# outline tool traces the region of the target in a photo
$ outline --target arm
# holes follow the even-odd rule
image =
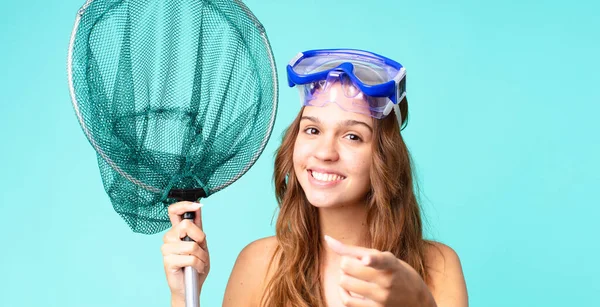
[[[252,242],[241,251],[237,259],[229,279],[225,293],[223,303],[223,307],[235,307],[258,306],[265,287],[265,280],[270,263],[271,257],[274,251],[276,245],[276,241],[275,237],[269,237]]]

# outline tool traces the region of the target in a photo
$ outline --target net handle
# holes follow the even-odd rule
[[[198,273],[192,266],[188,266],[184,268],[185,284],[185,295],[186,307],[199,307],[199,299],[198,286]],[[195,212],[186,212],[183,214],[183,218],[193,220],[195,217]],[[195,241],[186,235],[182,241],[193,242]]]
[[[198,272],[191,266],[184,267],[185,285],[185,293],[186,307],[199,307],[198,279]],[[201,188],[196,189],[171,189],[168,194],[168,197],[180,201],[197,201],[201,198],[206,197],[206,192]],[[193,221],[195,217],[195,212],[185,212],[183,215],[183,219],[188,219]],[[183,241],[190,242],[194,242],[193,239],[186,235],[183,239]]]

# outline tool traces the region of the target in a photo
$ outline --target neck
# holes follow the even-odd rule
[[[366,242],[365,238],[368,230],[366,222],[367,209],[364,203],[353,205],[348,205],[332,208],[319,208],[319,221],[322,235],[327,235],[347,245],[366,247]],[[327,258],[335,257],[334,253],[328,248],[323,237],[321,239],[326,252]]]

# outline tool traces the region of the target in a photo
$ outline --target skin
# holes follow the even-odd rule
[[[366,248],[366,243],[362,239],[366,230],[366,212],[365,199],[370,183],[369,177],[373,121],[370,116],[346,111],[356,104],[342,94],[339,85],[334,84],[329,90],[316,98],[331,101],[321,107],[305,107],[293,155],[294,170],[310,204],[318,208],[325,249],[323,257],[323,284],[326,302],[329,307],[348,306],[368,306],[373,307],[396,306],[423,306],[464,307],[468,306],[466,286],[459,258],[450,247],[436,242],[427,252],[426,263],[431,279],[430,285],[426,285],[414,269],[390,253]],[[210,267],[206,240],[201,225],[200,209],[192,203],[183,202],[172,205],[169,209],[173,228],[165,234],[165,243],[163,247],[165,270],[172,295],[172,306],[184,306],[183,278],[182,267],[192,265],[200,272],[201,288]],[[225,307],[257,306],[270,276],[269,261],[277,243],[274,236],[252,242],[241,251],[228,282],[223,303]],[[197,210],[197,221],[181,221],[180,215],[189,210]],[[197,243],[180,241],[186,235],[192,237]],[[315,175],[312,171],[331,175]]]

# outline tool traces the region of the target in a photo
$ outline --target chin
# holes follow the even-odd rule
[[[308,202],[313,206],[319,208],[330,208],[343,207],[344,204],[351,203],[351,200],[344,198],[340,198],[339,195],[330,195],[334,193],[317,193],[309,191],[306,195]]]
[[[320,208],[330,208],[340,206],[339,203],[331,199],[324,199],[306,196],[310,204],[315,207]]]

